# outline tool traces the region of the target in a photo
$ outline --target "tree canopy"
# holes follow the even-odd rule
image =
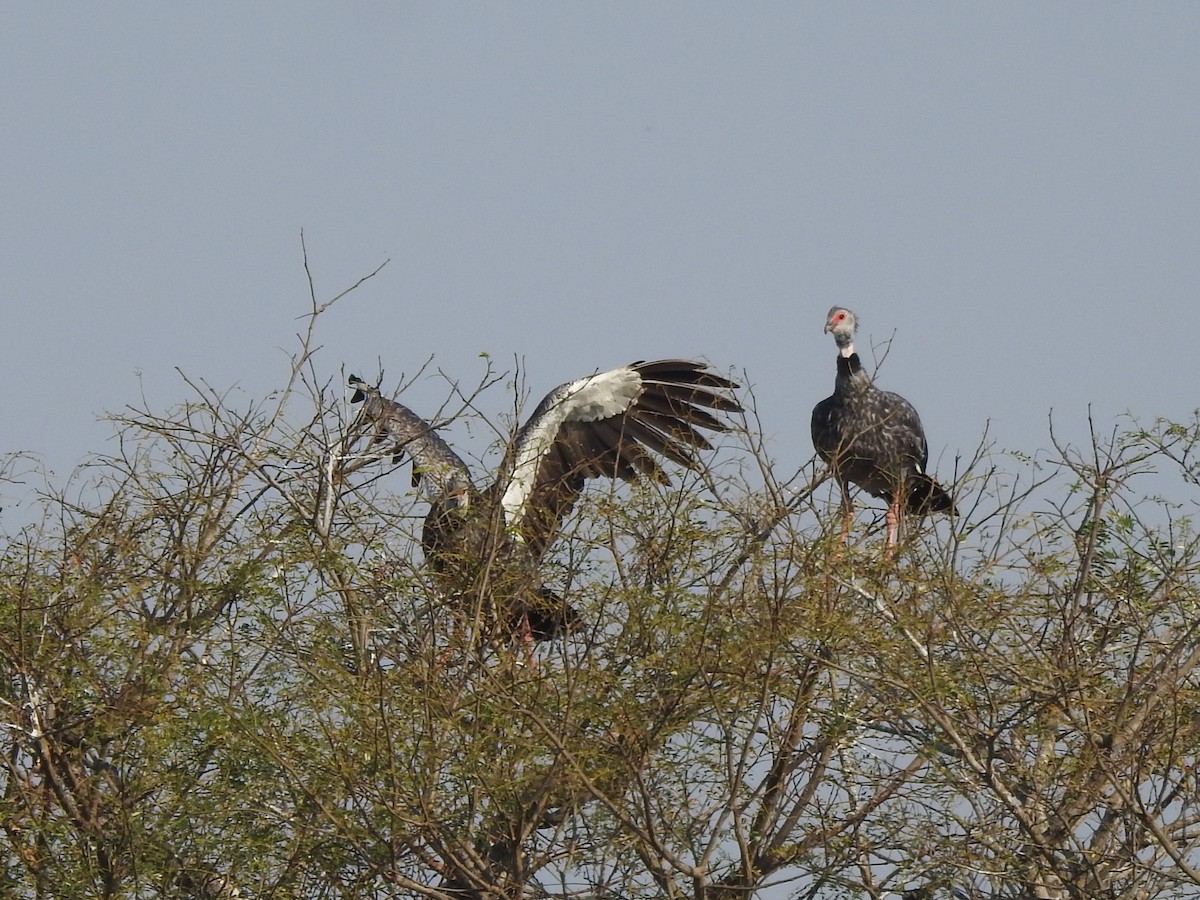
[[[279,389],[256,402],[239,401],[199,380],[184,379],[191,399],[168,412],[132,407],[115,416],[116,451],[92,458],[74,480],[42,495],[39,519],[7,535],[0,561],[0,823],[0,890],[12,897],[591,898],[1143,898],[1200,896],[1200,615],[1200,543],[1192,526],[1200,421],[1132,423],[1083,447],[1057,445],[1028,456],[984,446],[957,479],[958,517],[924,527],[892,556],[883,552],[878,510],[861,513],[847,545],[841,544],[836,498],[817,463],[781,473],[751,412],[695,473],[672,470],[672,485],[592,486],[552,550],[543,576],[582,613],[572,633],[535,649],[493,638],[470,604],[448,602],[422,564],[419,535],[424,508],[402,463],[368,443],[344,392],[344,373],[324,369],[312,336],[325,306],[314,303],[309,327]],[[502,407],[516,376],[487,369],[473,390],[450,383],[440,421]],[[21,481],[25,461],[10,457],[2,477]]]

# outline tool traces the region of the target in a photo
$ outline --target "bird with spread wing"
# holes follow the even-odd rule
[[[695,451],[712,449],[703,432],[723,432],[730,427],[714,413],[738,413],[743,409],[731,393],[739,386],[697,362],[671,359],[632,364],[560,385],[543,399],[508,447],[492,486],[478,490],[466,465],[426,420],[353,375],[351,402],[363,404],[361,416],[373,426],[374,442],[386,442],[395,460],[404,455],[412,461],[414,486],[420,486],[431,505],[423,526],[422,543],[426,559],[446,593],[483,614],[485,620],[528,642],[556,637],[578,620],[577,611],[540,581],[539,565],[589,478],[633,480],[643,477],[665,484],[670,482],[659,457],[690,469],[700,466]]]

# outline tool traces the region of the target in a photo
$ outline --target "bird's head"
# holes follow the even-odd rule
[[[856,317],[853,312],[845,308],[835,306],[829,311],[824,329],[825,333],[832,333],[842,356],[848,357],[853,354],[853,342],[856,330]]]
[[[371,386],[355,375],[351,374],[348,379],[348,386],[354,389],[354,393],[351,398],[350,403],[358,403],[364,400],[368,394],[372,390]]]
[[[444,502],[446,506],[464,512],[470,509],[470,485],[466,483],[460,478],[452,477],[450,484],[444,494]]]

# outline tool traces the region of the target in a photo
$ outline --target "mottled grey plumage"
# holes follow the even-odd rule
[[[532,639],[551,638],[578,618],[571,606],[541,584],[538,565],[589,478],[603,477],[633,480],[641,475],[666,484],[668,479],[655,454],[689,468],[698,466],[694,451],[712,448],[700,430],[723,431],[728,427],[707,410],[738,412],[742,408],[730,394],[738,385],[685,359],[636,363],[561,385],[546,396],[519,432],[506,453],[494,484],[480,492],[473,487],[467,467],[430,426],[404,405],[382,397],[377,389],[351,375],[352,402],[365,401],[363,414],[375,427],[375,440],[394,443],[393,461],[406,452],[414,463],[414,485],[420,481],[431,504],[421,537],[427,560],[450,593],[493,605],[502,601],[505,611],[490,614]]]
[[[392,462],[396,464],[405,453],[413,462],[413,487],[422,484],[426,495],[432,500],[463,496],[471,487],[470,473],[463,462],[436,432],[433,427],[404,405],[383,397],[378,390],[352,374],[348,381],[354,392],[351,403],[363,402],[362,415],[375,426],[372,444],[388,440],[394,444]]]
[[[842,489],[845,509],[849,511],[849,484],[854,483],[872,495],[888,500],[888,545],[895,544],[902,510],[920,515],[937,511],[955,512],[952,498],[925,472],[929,449],[917,410],[899,394],[878,389],[863,367],[852,345],[857,323],[853,312],[835,306],[828,314],[825,331],[834,335],[839,351],[834,393],[814,407],[811,424],[812,439],[818,454],[829,464]]]

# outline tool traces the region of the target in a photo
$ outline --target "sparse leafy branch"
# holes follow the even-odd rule
[[[425,571],[416,532],[425,507],[391,447],[340,402],[345,373],[330,374],[317,355],[318,324],[347,292],[320,302],[310,274],[310,312],[278,391],[256,401],[185,376],[189,401],[164,414],[142,406],[115,415],[116,451],[95,458],[72,484],[43,498],[44,519],[8,536],[0,558],[0,893],[16,897],[423,897],[441,900],[532,898],[1111,898],[1200,897],[1200,538],[1186,512],[1194,498],[1200,419],[1103,432],[1097,422],[1083,448],[1066,445],[1052,428],[1050,454],[997,456],[985,440],[960,476],[958,520],[933,523],[888,557],[878,523],[863,515],[846,545],[812,462],[778,477],[750,402],[744,429],[725,438],[700,473],[671,472],[674,484],[592,489],[566,523],[544,565],[543,580],[581,611],[572,634],[531,652],[514,643],[486,639]],[[488,365],[475,383],[450,380],[434,426],[467,416],[504,445],[512,428],[484,417],[509,379]],[[25,490],[27,461],[0,463],[5,491]],[[521,366],[511,383],[516,417]]]

